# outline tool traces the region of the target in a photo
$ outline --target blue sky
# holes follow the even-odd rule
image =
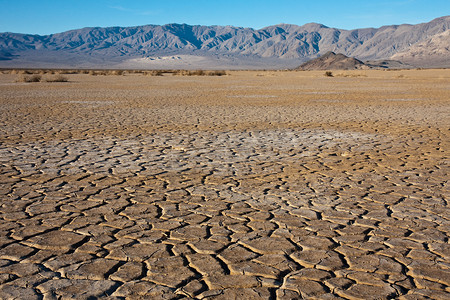
[[[429,21],[440,16],[450,15],[450,0],[387,0],[371,1],[351,0],[347,1],[329,0],[278,0],[274,1],[264,0],[114,0],[0,0],[0,32],[13,32],[39,34],[48,34],[86,27],[131,26],[151,24],[185,23],[193,25],[233,25],[258,29],[271,25],[286,23],[301,25],[311,22],[315,22],[342,29],[349,29],[408,23],[415,24]]]

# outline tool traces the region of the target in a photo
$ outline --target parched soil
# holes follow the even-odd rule
[[[112,299],[256,299],[426,299],[450,298],[450,222],[449,191],[450,70],[379,71],[333,71],[335,77],[325,77],[322,72],[231,72],[222,77],[125,75],[121,76],[68,75],[69,83],[14,83],[15,75],[0,73],[0,299],[43,299],[108,297]]]

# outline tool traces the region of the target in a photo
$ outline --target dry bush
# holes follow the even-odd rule
[[[16,80],[16,82],[28,82],[26,83],[35,82],[40,82],[42,78],[42,76],[36,74],[29,76],[21,74],[23,75],[21,76],[19,76]]]
[[[207,72],[207,74],[205,75],[210,76],[223,76],[228,74],[225,71],[221,70],[217,70],[215,71],[211,71]]]
[[[108,72],[106,71],[102,71],[98,70],[96,71],[92,70],[88,72],[90,73],[88,74],[95,76],[100,75],[104,75],[102,76],[108,75]]]
[[[326,71],[324,74],[324,76],[329,77],[333,77],[333,73],[330,71]]]
[[[110,75],[124,75],[124,71],[122,70],[112,70],[114,71],[110,71]]]
[[[78,70],[70,70],[66,69],[64,70],[60,70],[59,73],[62,74],[78,74],[81,72]]]
[[[146,72],[143,74],[150,76],[163,76],[163,71],[161,70],[153,70],[151,71]]]
[[[202,70],[179,70],[174,73],[175,75],[188,76],[204,76],[205,74],[206,73]]]
[[[60,74],[57,74],[57,75],[50,77],[48,77],[44,80],[47,82],[68,82],[68,78]]]
[[[178,70],[174,72],[173,75],[187,76],[187,73],[190,71],[184,70]]]
[[[339,77],[354,77],[352,78],[361,77],[367,77],[367,74],[363,73],[349,73],[341,72],[343,73],[339,73],[334,76]]]
[[[211,71],[197,70],[179,70],[175,71],[170,72],[174,74],[174,75],[189,76],[221,76],[226,75],[226,72],[222,70]]]
[[[191,75],[198,76],[204,76],[205,74],[206,73],[202,70],[193,70],[195,71],[190,71],[188,72],[188,76],[193,76]]]

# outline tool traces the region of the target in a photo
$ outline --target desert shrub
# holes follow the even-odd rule
[[[333,77],[333,75],[331,71],[326,71],[324,75],[327,77]]]
[[[28,82],[26,83],[33,82],[40,82],[42,78],[42,76],[36,74],[29,76],[21,74],[23,75],[21,76],[19,76],[16,80],[16,82]]]
[[[202,70],[196,70],[188,72],[188,76],[194,75],[197,76],[204,76],[205,74],[206,73]]]
[[[139,74],[150,75],[149,72],[143,70],[139,70],[131,69],[126,71],[128,72],[126,73],[131,74]]]
[[[112,75],[124,75],[124,71],[122,70],[114,70],[109,73]]]
[[[173,75],[188,76],[189,71],[187,70],[178,70],[174,72]]]
[[[189,76],[221,76],[226,75],[226,72],[222,70],[211,71],[197,70],[178,70],[176,71],[170,72],[174,74],[172,75]]]
[[[40,82],[42,78],[42,76],[36,74],[28,77],[26,77],[26,82]]]
[[[79,70],[72,70],[67,69],[63,70],[60,70],[59,73],[62,74],[78,74],[79,72]]]
[[[343,73],[338,73],[335,75],[333,76],[338,77],[368,77],[367,74],[363,73],[349,73],[341,72]]]
[[[206,73],[202,70],[179,70],[174,73],[174,74],[184,76],[204,76]]]
[[[207,72],[207,75],[210,76],[222,76],[226,75],[226,72],[222,70],[217,70],[215,71],[211,71]]]
[[[152,70],[144,73],[144,74],[151,76],[163,76],[163,71],[161,70]]]
[[[50,77],[46,78],[45,81],[48,82],[67,82],[68,80],[68,78],[60,74],[57,74],[57,75]]]
[[[98,70],[96,71],[92,70],[88,73],[91,75],[95,76],[100,75],[104,75],[102,76],[108,75],[108,72],[106,71],[102,71]]]

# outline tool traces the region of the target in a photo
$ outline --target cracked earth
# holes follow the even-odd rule
[[[68,298],[155,299],[448,299],[450,295],[450,220],[448,183],[450,70],[411,71],[365,71],[365,76],[324,78],[322,72],[232,72],[226,77],[150,77],[142,75],[110,76],[69,75],[69,83],[14,84],[14,75],[0,74],[0,231],[0,299],[64,299]]]

